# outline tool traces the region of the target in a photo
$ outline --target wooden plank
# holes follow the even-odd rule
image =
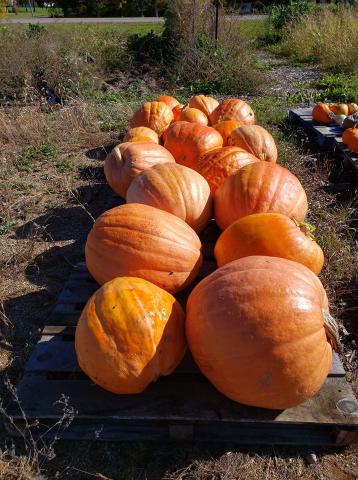
[[[336,148],[340,153],[343,157],[346,165],[352,167],[357,171],[358,171],[358,153],[349,151],[348,149],[343,142],[341,137],[336,137],[334,143]]]

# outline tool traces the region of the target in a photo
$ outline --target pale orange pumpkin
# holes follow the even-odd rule
[[[151,167],[156,164],[160,163],[175,162],[171,153],[162,146],[148,142],[125,142],[115,147],[107,157],[104,164],[104,172],[108,183],[115,192],[122,197],[125,197],[128,188],[133,179],[144,170]]]
[[[349,113],[349,108],[347,104],[329,104],[330,111],[334,113],[336,115],[343,115],[347,116]]]
[[[273,409],[284,409],[296,406],[312,397],[324,383],[332,365],[332,348],[337,346],[337,326],[329,314],[327,295],[317,276],[305,266],[287,259],[264,256],[249,256],[230,262],[202,280],[193,290],[187,302],[186,335],[189,347],[195,361],[202,372],[220,392],[236,402],[252,406]]]
[[[195,231],[181,219],[176,216],[148,205],[131,203],[122,205],[105,212],[96,220],[88,236],[85,249],[86,263],[89,271],[96,281],[101,284],[120,276],[133,276],[145,279],[172,293],[185,288],[196,276],[202,263],[201,242]]]
[[[173,122],[171,123],[179,121],[181,113],[184,107],[184,105],[180,104],[178,105],[177,105],[172,109],[173,117]]]
[[[185,166],[173,163],[162,164],[157,165],[143,172],[135,178],[128,189],[126,198],[128,203],[141,203],[152,206],[176,215],[190,225],[196,232],[200,232],[209,222],[212,216],[212,199],[209,184],[200,174]]]
[[[179,119],[181,121],[186,121],[192,123],[198,123],[202,125],[208,125],[208,119],[206,115],[200,110],[195,108],[186,108],[182,110],[181,111]]]
[[[348,104],[348,114],[350,115],[354,114],[358,112],[358,105],[355,103],[352,103]]]
[[[252,109],[248,103],[240,99],[232,98],[233,99],[228,99],[219,104],[217,108],[210,114],[209,119],[212,125],[214,125],[218,123],[226,120],[230,120],[237,121],[245,125],[250,125],[255,123],[255,118],[254,113]]]
[[[123,140],[123,142],[143,141],[159,144],[159,138],[157,133],[153,130],[149,128],[145,127],[137,127],[129,130],[125,136]]]
[[[233,131],[243,125],[242,124],[242,123],[235,121],[230,120],[226,120],[212,126],[222,135],[223,141],[223,145],[224,147],[229,145],[228,140],[230,136]]]
[[[275,142],[271,134],[267,130],[260,126],[256,125],[245,125],[234,130],[229,137],[228,142],[229,145],[233,145],[242,148],[261,160],[272,162],[276,162],[278,154]]]
[[[189,102],[189,107],[198,109],[202,111],[206,116],[207,117],[209,117],[212,112],[216,109],[219,104],[219,102],[215,99],[211,97],[203,95],[197,95],[193,97],[192,97]]]
[[[215,193],[214,202],[215,215],[216,221],[220,228],[224,230],[236,220],[247,215],[269,212],[280,213],[300,221],[305,219],[308,207],[306,194],[299,180],[287,169],[277,164],[270,162],[260,161],[245,166],[234,174],[228,177]]]
[[[156,132],[160,137],[165,130],[166,130],[174,118],[172,110],[166,103],[162,102],[148,102],[142,105],[134,114],[130,122],[131,128],[138,127],[146,127],[150,128]]]
[[[80,317],[76,330],[75,347],[79,365],[92,381],[108,391],[118,394],[133,394],[142,392],[151,382],[155,382],[160,376],[169,375],[182,360],[186,347],[184,335],[184,325],[185,315],[180,305],[172,295],[146,280],[132,277],[120,277],[108,282],[95,292],[87,303]]]
[[[180,102],[174,97],[166,95],[163,95],[158,97],[153,101],[158,102],[163,102],[167,104],[172,110],[177,106],[180,105]]]

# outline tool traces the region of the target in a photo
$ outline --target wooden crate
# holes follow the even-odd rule
[[[321,390],[311,399],[299,406],[281,411],[268,410],[240,405],[221,395],[200,372],[188,354],[172,375],[160,379],[140,395],[114,395],[93,384],[79,368],[74,349],[74,337],[76,322],[85,303],[98,286],[89,274],[84,263],[80,263],[74,270],[60,295],[52,316],[26,366],[24,375],[16,388],[27,419],[31,422],[38,418],[38,425],[34,435],[54,435],[57,431],[57,427],[52,428],[61,417],[64,405],[57,402],[64,394],[77,413],[71,425],[61,433],[61,438],[74,439],[134,440],[165,440],[176,439],[218,441],[233,441],[244,444],[277,444],[322,446],[349,444],[356,437],[358,425],[358,404],[346,379],[344,370],[339,358],[335,355],[331,371]],[[219,231],[212,223],[202,234],[204,262],[199,279],[214,270],[213,247]],[[10,412],[16,426],[21,428],[25,421],[15,405]],[[178,295],[178,300],[184,304],[189,290]],[[14,435],[18,433],[12,424],[7,423],[7,430]]]

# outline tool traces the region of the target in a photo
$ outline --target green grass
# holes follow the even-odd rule
[[[26,149],[20,156],[17,161],[17,169],[20,171],[27,172],[31,171],[34,163],[38,161],[43,162],[51,160],[55,158],[57,154],[57,150],[55,145],[47,140],[36,146],[31,146]]]
[[[324,101],[328,100],[338,102],[351,102],[358,99],[358,73],[350,75],[346,74],[325,73],[318,81],[314,82],[314,87],[320,91],[315,96],[315,101]]]
[[[6,18],[11,19],[21,18],[42,17],[50,17],[49,9],[37,7],[35,11],[31,11],[28,7],[27,12],[25,7],[19,7],[18,13],[17,15],[13,13],[10,11],[7,12]]]

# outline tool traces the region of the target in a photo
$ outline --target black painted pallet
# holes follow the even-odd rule
[[[231,401],[214,389],[197,368],[188,354],[172,375],[160,379],[140,395],[114,395],[93,384],[79,368],[74,349],[74,337],[77,320],[85,303],[98,286],[89,274],[83,262],[76,266],[58,299],[54,312],[25,368],[25,373],[17,387],[17,392],[28,421],[39,420],[34,435],[56,435],[64,404],[58,402],[64,395],[77,413],[70,426],[61,432],[61,438],[74,439],[132,440],[159,440],[180,439],[222,441],[232,441],[245,444],[275,444],[323,446],[348,444],[357,437],[358,421],[358,404],[346,379],[344,370],[339,358],[335,355],[331,371],[321,390],[311,399],[299,406],[281,411],[268,410],[244,406]],[[213,247],[218,234],[215,225],[211,224],[202,234],[204,262],[199,279],[214,270]],[[24,423],[22,415],[15,406],[10,411],[14,424],[5,424],[9,432],[15,436]],[[184,304],[189,290],[178,295],[178,300]]]
[[[343,142],[341,137],[336,137],[334,140],[334,146],[335,148],[340,154],[343,158],[344,165],[351,168],[351,169],[355,170],[355,172],[358,176],[358,153],[356,152],[351,152],[346,146]]]

